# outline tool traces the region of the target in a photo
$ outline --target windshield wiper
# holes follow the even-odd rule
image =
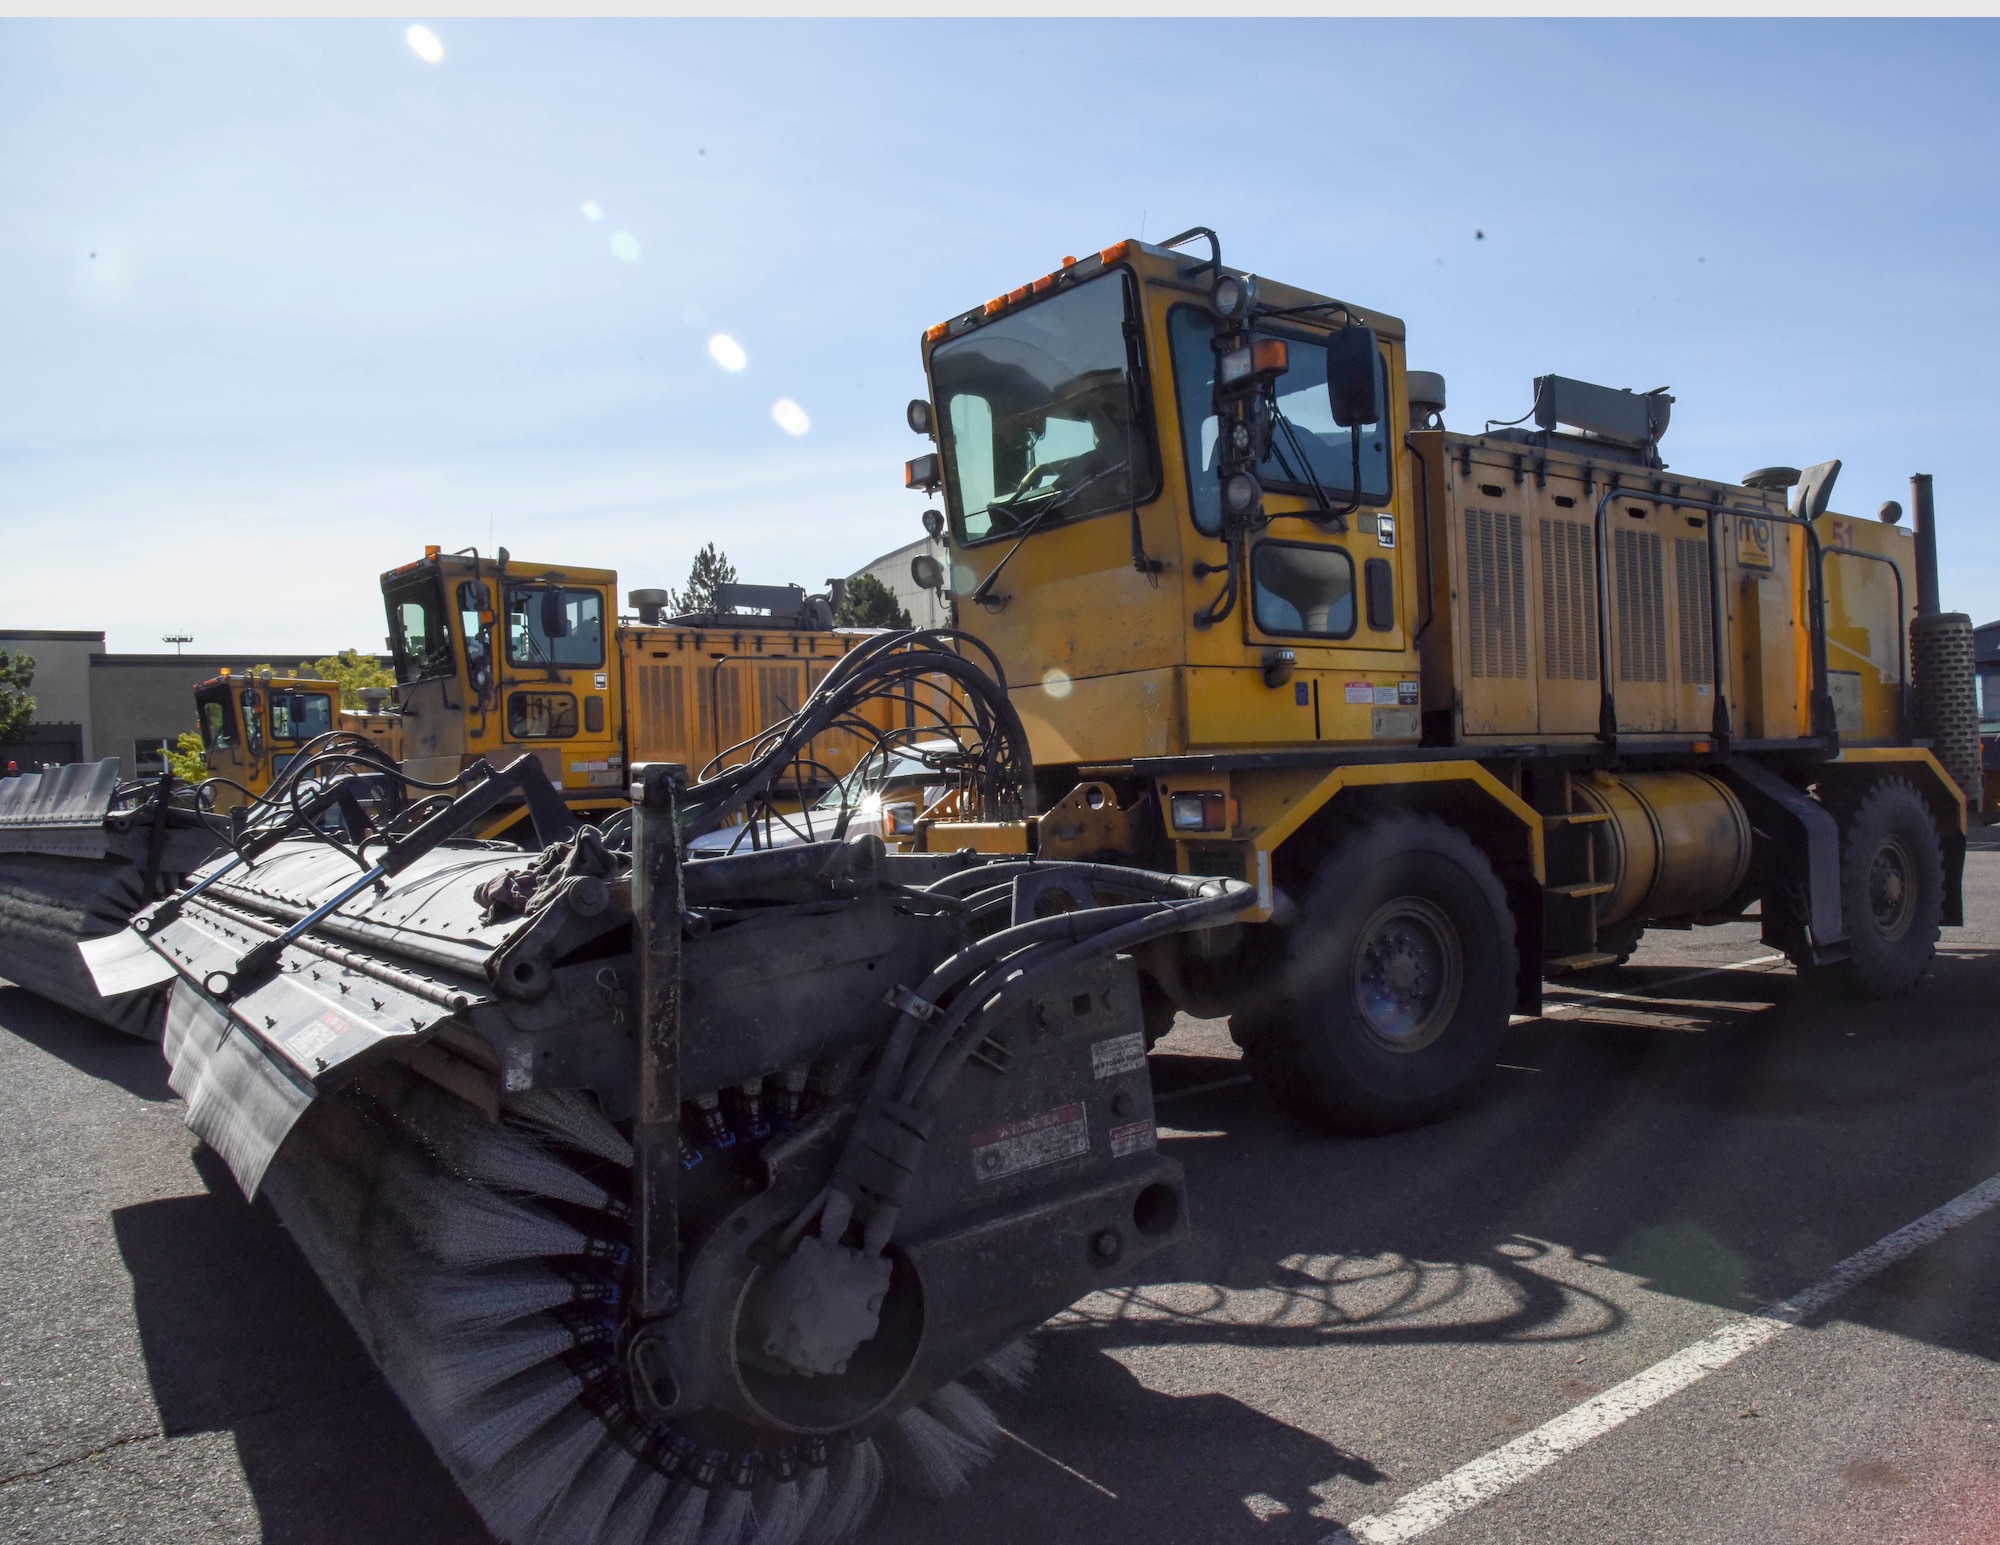
[[[1084,479],[1031,516],[1022,527],[1014,544],[968,597],[973,603],[1004,605],[1007,598],[1003,596],[996,601],[989,594],[993,583],[1025,542],[1051,514],[1070,505],[1083,491],[1104,478],[1129,466],[1129,461],[1121,460]]]
[[[1340,510],[1334,508],[1314,469],[1310,458],[1299,441],[1296,429],[1276,403],[1272,401],[1271,410],[1275,423],[1281,428],[1303,466],[1307,480],[1320,506],[1321,516],[1314,519],[1328,523],[1333,531],[1346,531],[1346,516],[1360,508],[1359,428],[1348,430],[1353,451],[1354,469],[1352,479],[1354,500]],[[1280,452],[1278,456],[1279,463],[1288,474],[1292,468]]]

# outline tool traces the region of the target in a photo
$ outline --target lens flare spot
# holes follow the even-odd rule
[[[1073,684],[1071,678],[1059,668],[1051,667],[1043,673],[1042,682],[1044,689],[1049,695],[1058,699],[1066,698],[1071,693]]]
[[[426,63],[437,64],[445,57],[445,51],[442,42],[432,30],[420,23],[409,27],[406,32],[406,40],[411,49]]]
[[[747,355],[735,339],[724,333],[717,333],[708,340],[708,351],[712,359],[724,369],[734,372],[743,370],[747,363]]]
[[[641,254],[641,247],[637,238],[628,232],[620,231],[613,234],[609,240],[609,248],[614,256],[624,262],[637,262]]]
[[[774,403],[771,411],[773,419],[784,432],[795,437],[805,435],[810,428],[810,418],[798,403],[788,398],[783,398]]]
[[[580,207],[581,215],[588,221],[594,223],[601,222],[604,218],[604,210],[595,200],[584,200]]]

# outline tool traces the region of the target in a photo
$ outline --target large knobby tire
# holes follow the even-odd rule
[[[1346,837],[1322,863],[1292,934],[1280,999],[1242,1025],[1238,1032],[1250,1071],[1281,1104],[1316,1122],[1342,1131],[1379,1133],[1418,1125],[1445,1112],[1479,1081],[1494,1061],[1516,996],[1517,952],[1513,922],[1503,889],[1485,857],[1464,833],[1433,818],[1397,814],[1371,823]]]
[[[1934,954],[1943,907],[1943,859],[1931,809],[1913,785],[1902,778],[1885,778],[1872,783],[1858,798],[1835,809],[1841,820],[1841,887],[1843,921],[1850,943],[1850,959],[1828,974],[1869,998],[1886,998],[1911,990]]]

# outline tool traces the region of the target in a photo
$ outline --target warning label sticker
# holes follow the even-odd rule
[[[1154,1125],[1149,1119],[1112,1128],[1109,1135],[1112,1157],[1119,1158],[1138,1152],[1152,1149],[1157,1145]]]
[[[1145,1047],[1143,1035],[1136,1032],[1092,1044],[1091,1051],[1094,1077],[1100,1079],[1137,1071],[1145,1065]]]
[[[1373,703],[1378,706],[1396,706],[1398,702],[1398,687],[1394,684],[1377,685],[1374,689]]]
[[[1350,681],[1345,684],[1344,701],[1351,704],[1372,704],[1375,700],[1372,683]]]
[[[330,1008],[316,1019],[291,1034],[286,1041],[286,1049],[294,1056],[302,1060],[310,1058],[339,1038],[351,1027],[350,1022]]]
[[[1088,1123],[1084,1103],[1078,1101],[1033,1117],[973,1135],[972,1154],[976,1181],[995,1180],[1088,1153],[1089,1145]]]

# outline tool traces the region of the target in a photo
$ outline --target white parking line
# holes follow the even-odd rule
[[[1717,974],[1756,968],[1785,960],[1783,953],[1771,953],[1720,966],[1695,969],[1649,984],[1644,990],[1625,992],[1556,988],[1588,1002],[1559,1003],[1545,1010],[1540,1017],[1549,1018],[1568,1013],[1579,1012],[1598,1002],[1630,1001],[1644,1001],[1664,990]]]
[[[1999,1174],[1844,1260],[1816,1284],[1753,1315],[1734,1320],[1693,1345],[1592,1398],[1517,1439],[1402,1497],[1386,1513],[1359,1518],[1325,1537],[1319,1545],[1398,1545],[1418,1538],[1479,1505],[1826,1308],[1853,1287],[2000,1204]]]

